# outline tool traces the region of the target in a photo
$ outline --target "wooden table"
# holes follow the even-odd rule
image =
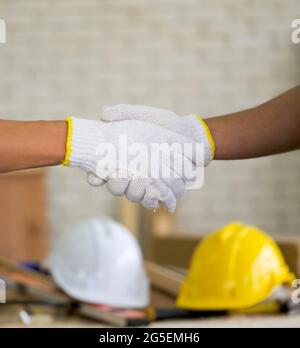
[[[215,327],[222,328],[238,328],[249,327],[253,328],[274,327],[300,327],[300,315],[291,316],[281,315],[276,315],[272,316],[243,316],[223,318],[198,319],[192,320],[170,320],[154,322],[148,327],[155,328],[171,328],[175,327],[196,328],[211,328]],[[70,327],[79,328],[107,328],[107,325],[75,316],[55,318],[50,314],[44,313],[39,313],[31,315],[31,324],[27,326],[37,328],[41,327],[56,328],[54,327],[72,328]],[[12,307],[4,305],[0,305],[0,327],[12,328],[13,327],[26,327],[26,326],[21,320],[19,316],[19,313],[22,308],[17,306]]]

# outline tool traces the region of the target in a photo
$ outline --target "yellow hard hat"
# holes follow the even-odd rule
[[[266,234],[254,226],[246,226],[240,223],[233,223],[207,236],[197,247],[192,258],[189,272],[181,287],[177,302],[178,307],[194,310],[225,310],[246,308],[256,304],[267,298],[276,287],[293,281],[295,277],[290,271],[277,244]]]

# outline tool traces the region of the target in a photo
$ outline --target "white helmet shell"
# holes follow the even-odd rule
[[[82,223],[62,236],[57,242],[46,263],[56,283],[69,295],[77,300],[99,304],[105,304],[118,307],[133,308],[143,308],[149,304],[149,282],[145,273],[142,254],[138,243],[129,231],[118,223],[110,219],[98,219],[94,218]]]

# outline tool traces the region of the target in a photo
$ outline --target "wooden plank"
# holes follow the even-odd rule
[[[143,208],[141,210],[140,225],[141,223],[140,236],[140,240],[145,257],[152,260],[155,252],[153,242],[154,237],[166,237],[172,235],[174,231],[174,226],[175,214],[171,214],[163,207],[161,207],[154,212]]]
[[[157,211],[154,212],[150,212],[150,214],[149,218],[151,222],[151,232],[153,235],[162,236],[167,236],[171,235],[174,229],[174,224],[175,214],[170,214],[164,207],[160,207]]]
[[[168,294],[176,297],[178,295],[182,281],[185,279],[184,275],[174,270],[149,261],[145,261],[145,267],[151,282],[151,285],[155,288]]]
[[[27,295],[32,295],[44,300],[49,301],[55,301],[60,302],[67,303],[71,301],[69,297],[59,289],[52,278],[46,275],[36,272],[22,268],[14,262],[0,256],[0,279],[3,279],[6,283],[8,287],[17,288],[20,290],[19,286],[22,285],[21,292]]]
[[[140,230],[140,208],[138,204],[133,203],[129,202],[126,198],[122,198],[120,199],[119,214],[119,220],[121,224],[122,224],[138,238],[139,238]]]

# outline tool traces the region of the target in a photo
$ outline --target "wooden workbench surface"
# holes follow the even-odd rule
[[[253,327],[251,328],[260,327],[300,327],[300,315],[291,316],[281,315],[273,316],[243,316],[223,318],[198,319],[192,320],[170,320],[154,322],[148,327],[154,328],[158,328],[162,327],[166,328],[179,327],[199,328],[226,327],[230,328],[239,327]],[[73,327],[77,328],[81,327],[84,328],[88,327],[93,328],[107,328],[107,325],[97,322],[74,316],[69,317],[55,318],[50,314],[33,314],[31,317],[31,324],[27,326],[28,327],[63,327],[68,328]],[[21,320],[19,316],[19,312],[21,308],[13,307],[7,307],[4,305],[0,305],[0,327],[4,327],[8,328],[15,327],[26,327],[26,326]]]

